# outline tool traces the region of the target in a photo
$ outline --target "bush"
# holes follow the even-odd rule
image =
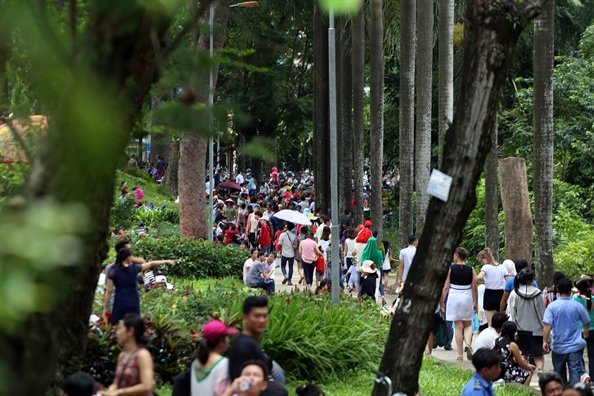
[[[356,368],[368,370],[376,366],[382,353],[389,327],[388,321],[382,317],[376,304],[367,300],[344,298],[340,305],[333,305],[328,295],[315,296],[308,293],[296,293],[289,295],[281,293],[269,297],[270,320],[266,331],[261,340],[261,344],[266,353],[279,363],[289,378],[305,378],[316,381],[343,375]],[[255,291],[232,279],[221,281],[204,281],[184,282],[174,291],[152,290],[141,294],[141,311],[152,318],[148,325],[149,333],[154,336],[149,347],[155,361],[155,368],[160,379],[164,382],[170,382],[175,375],[188,367],[196,344],[196,333],[213,315],[227,322],[241,318],[243,301]],[[89,346],[83,370],[106,383],[113,374],[119,350],[115,343],[114,328],[109,326],[101,326],[96,330],[91,330],[89,337]],[[94,308],[96,313],[100,313],[101,305],[98,300]]]
[[[167,222],[162,222],[157,225],[157,234],[159,237],[163,237],[167,238],[172,237],[179,237],[180,233],[180,228],[179,224],[174,224]]]
[[[133,205],[134,201],[134,197],[132,193],[128,193],[124,198],[115,200],[115,201],[111,209],[110,218],[110,231],[116,233],[120,231],[129,229],[132,225],[136,209]]]
[[[165,222],[173,224],[179,224],[179,212],[176,210],[166,208],[160,209],[162,208],[150,209],[141,208],[137,210],[134,220],[139,221],[143,221],[146,227],[155,227],[160,223]]]
[[[140,240],[134,244],[134,255],[149,260],[178,259],[177,264],[172,269],[166,269],[168,275],[190,279],[212,277],[220,278],[229,277],[242,277],[243,265],[249,255],[248,251],[230,246],[214,245],[207,241],[203,240],[174,237],[156,239],[146,238]]]

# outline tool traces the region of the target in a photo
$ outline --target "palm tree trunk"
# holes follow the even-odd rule
[[[328,25],[320,8],[316,5],[314,9],[314,119],[313,155],[315,192],[315,206],[321,208],[323,212],[327,214],[330,206],[330,160],[329,101],[329,76],[328,53]]]
[[[467,1],[466,5],[464,74],[461,89],[460,100],[452,125],[446,134],[442,171],[453,178],[453,187],[450,191],[447,203],[433,198],[429,205],[425,227],[412,265],[415,270],[409,273],[400,304],[394,315],[381,364],[379,369],[391,378],[395,391],[411,395],[416,393],[423,352],[432,324],[436,306],[440,297],[450,266],[453,251],[460,239],[467,220],[476,203],[476,190],[491,143],[491,136],[500,98],[502,94],[514,47],[524,27],[538,13],[541,2],[537,0],[500,0],[497,7],[484,7],[481,2]],[[386,394],[385,387],[376,383],[373,396],[382,396]]]
[[[371,7],[370,36],[370,156],[372,180],[371,181],[371,219],[373,223],[373,227],[378,233],[378,239],[382,238],[382,222],[383,218],[382,195],[383,142],[384,112],[383,108],[384,96],[384,52],[383,9],[383,0],[371,0]]]
[[[438,122],[438,143],[439,147],[438,162],[440,169],[442,163],[444,139],[445,134],[453,117],[453,57],[454,53],[453,49],[454,9],[454,0],[439,0],[439,30],[438,35],[439,55],[439,87]]]
[[[180,140],[178,177],[180,204],[180,237],[212,237],[212,230],[208,230],[208,223],[205,208],[205,195],[204,191],[205,181],[204,169],[206,168],[207,140],[204,132],[193,131],[183,134]],[[229,10],[230,0],[216,0],[214,10],[215,35],[213,46],[216,51],[224,46]],[[207,51],[210,45],[210,37],[203,35],[197,41],[197,51]],[[203,90],[197,90],[197,101],[208,106],[208,93]],[[204,25],[209,25],[210,11],[206,10],[199,18],[199,24]],[[214,79],[212,86],[216,87],[218,71],[218,64],[212,65]],[[201,81],[204,87],[209,85],[208,76]]]
[[[428,199],[427,188],[430,174],[431,156],[431,102],[432,98],[433,30],[433,0],[419,0],[419,7],[417,7],[418,47],[417,64],[417,116],[415,146],[416,216],[416,231],[418,235],[423,228],[427,207]]]
[[[342,209],[351,209],[353,164],[353,133],[352,118],[353,112],[352,79],[351,42],[351,26],[349,18],[341,18],[339,22],[341,26],[341,34],[339,37],[339,43],[341,57],[339,61],[341,65],[339,78],[341,95],[339,103],[340,107],[341,129],[339,130],[341,163],[339,175],[340,195],[340,203],[339,207]]]
[[[352,19],[352,64],[353,90],[352,94],[353,100],[353,124],[354,144],[353,148],[354,182],[354,200],[355,206],[353,212],[353,220],[354,224],[363,224],[363,176],[364,154],[364,96],[365,60],[365,22],[362,3],[360,11]]]
[[[400,78],[399,154],[400,162],[399,221],[400,239],[400,244],[403,248],[408,245],[408,236],[413,233],[413,202],[414,178],[414,149],[415,145],[414,112],[415,66],[416,12],[416,0],[401,0],[400,47],[400,65],[401,69]]]
[[[535,256],[537,281],[543,284],[551,280],[554,272],[553,251],[552,210],[553,184],[553,157],[554,139],[553,116],[553,80],[555,0],[548,0],[544,7],[541,15],[534,22],[534,110],[533,114],[534,132],[533,139],[534,167],[534,197],[536,236]]]
[[[499,226],[498,215],[499,211],[498,196],[498,144],[497,146],[498,125],[496,120],[494,130],[492,136],[491,149],[487,157],[485,169],[485,246],[492,249],[495,260],[499,261]]]

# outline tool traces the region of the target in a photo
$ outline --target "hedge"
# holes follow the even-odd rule
[[[138,240],[133,247],[134,255],[143,258],[148,261],[170,259],[178,260],[174,268],[164,267],[160,268],[170,276],[192,279],[211,277],[219,278],[230,277],[240,278],[242,274],[244,261],[249,257],[249,251],[230,246],[214,245],[207,241],[187,238],[171,237],[158,239],[146,238]]]

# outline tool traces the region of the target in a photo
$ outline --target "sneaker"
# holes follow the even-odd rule
[[[282,282],[282,284],[286,284],[288,280],[288,279],[286,276]]]
[[[447,351],[449,351],[453,350],[453,347],[452,346],[446,346],[443,348]]]
[[[590,382],[590,375],[589,375],[586,373],[584,373],[580,378],[580,382],[587,384]]]
[[[536,370],[536,374],[538,378],[541,378],[543,374],[543,370],[538,368]]]
[[[465,353],[466,351],[466,356],[469,361],[472,361],[473,354],[472,349],[469,345],[466,345],[464,349]]]
[[[288,281],[287,285],[290,286],[292,286],[292,282],[290,281]]]

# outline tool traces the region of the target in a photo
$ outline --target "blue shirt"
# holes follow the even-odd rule
[[[470,380],[465,386],[462,391],[461,396],[494,396],[494,392],[490,382],[487,381],[477,373],[475,372],[474,376]]]
[[[579,324],[580,321],[585,324],[590,322],[590,318],[588,313],[584,306],[568,297],[560,297],[547,307],[544,315],[543,322],[552,326],[552,351],[557,354],[566,354],[576,352],[582,350],[587,343],[582,337]]]
[[[504,290],[510,292],[513,290],[514,290],[514,277],[512,277],[508,279],[505,284]],[[533,286],[537,288],[539,288],[535,280],[533,283]]]

